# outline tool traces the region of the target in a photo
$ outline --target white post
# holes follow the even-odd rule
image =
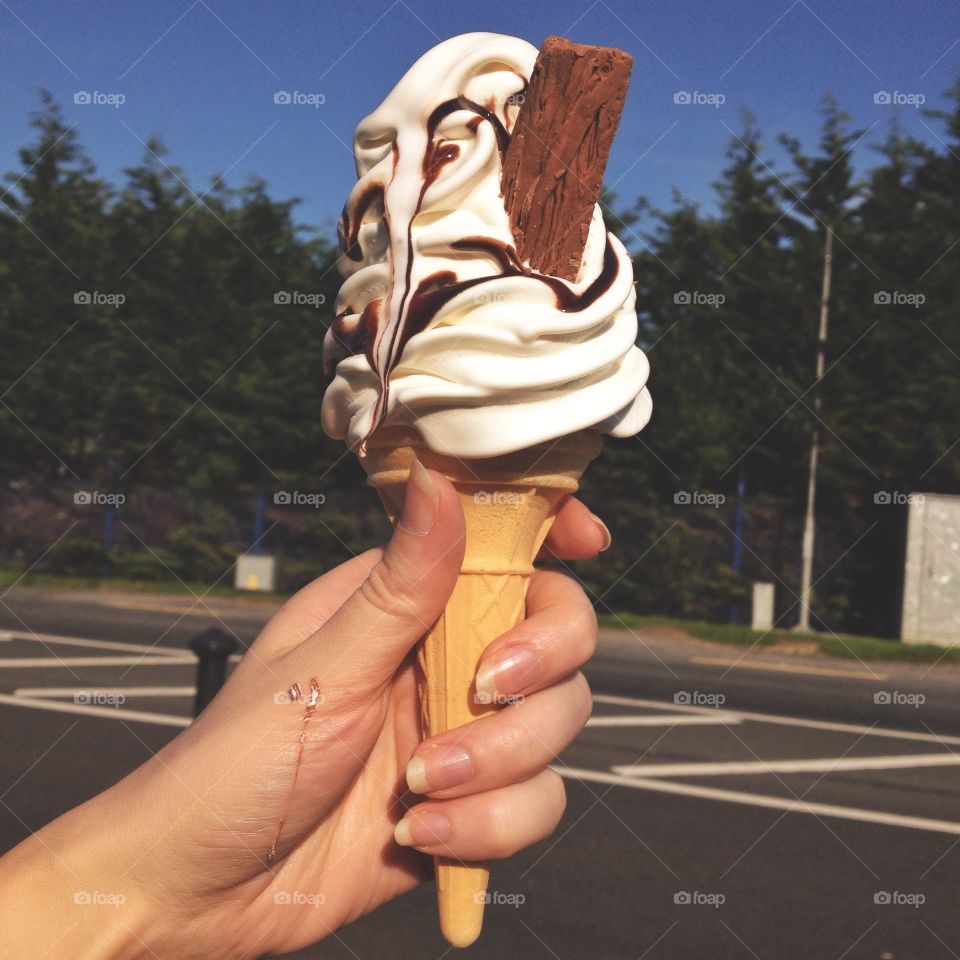
[[[774,620],[774,584],[770,582],[753,582],[751,629],[758,631],[768,631],[773,628]]]
[[[833,224],[828,224],[826,228],[819,330],[815,381],[813,402],[814,420],[812,432],[808,473],[807,498],[802,547],[802,574],[799,621],[796,629],[801,632],[810,632],[810,604],[812,589],[812,577],[815,540],[815,509],[819,444],[819,417],[822,401],[820,387],[825,368],[825,357],[827,337],[832,264]]]

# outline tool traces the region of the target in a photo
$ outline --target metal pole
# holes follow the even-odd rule
[[[815,539],[815,509],[819,445],[819,418],[822,402],[820,386],[824,374],[827,337],[832,265],[833,225],[827,223],[825,240],[820,318],[813,404],[814,420],[812,431],[808,475],[806,511],[802,547],[802,575],[799,622],[796,629],[801,632],[810,632],[810,602],[812,590],[812,574]]]
[[[210,628],[191,639],[189,647],[198,656],[198,662],[194,711],[195,718],[205,708],[224,684],[228,659],[238,648],[237,640],[218,628]]]

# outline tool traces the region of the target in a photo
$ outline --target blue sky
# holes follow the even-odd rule
[[[774,142],[777,132],[788,131],[812,146],[817,137],[819,98],[830,89],[867,133],[856,155],[861,169],[874,160],[868,145],[884,137],[893,108],[873,101],[879,91],[924,98],[928,107],[943,106],[942,92],[960,75],[960,6],[951,0],[906,4],[885,0],[829,4],[821,0],[731,0],[716,2],[635,3],[627,0],[455,3],[429,4],[423,0],[354,0],[348,4],[219,0],[94,0],[78,5],[55,0],[0,0],[0,163],[4,170],[18,169],[17,150],[29,137],[28,113],[37,106],[37,87],[51,89],[105,178],[118,181],[123,167],[140,161],[145,139],[158,133],[196,191],[206,190],[211,174],[224,171],[233,186],[255,173],[265,177],[275,198],[303,197],[299,219],[330,232],[355,175],[349,145],[355,123],[374,107],[419,54],[441,39],[475,29],[514,33],[538,45],[547,34],[560,33],[578,41],[623,47],[635,57],[631,89],[608,169],[608,180],[624,202],[644,194],[657,205],[669,205],[673,188],[707,205],[741,106],[752,110],[782,166],[786,161]],[[933,144],[942,129],[913,106],[904,105],[899,112],[909,131]],[[274,94],[279,90],[322,95],[322,105],[275,105]],[[674,103],[677,91],[723,96],[721,106]],[[123,105],[73,103],[76,91],[123,96]]]

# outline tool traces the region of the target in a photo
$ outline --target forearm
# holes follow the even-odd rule
[[[131,829],[131,821],[107,793],[66,814],[24,841],[0,859],[0,956],[42,957],[46,960],[133,960],[167,958],[185,960],[194,956],[184,935],[190,924],[178,922],[180,908],[159,902],[155,892],[147,890],[141,880],[143,849],[145,845]]]

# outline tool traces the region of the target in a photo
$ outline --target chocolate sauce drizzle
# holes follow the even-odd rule
[[[483,121],[489,122],[494,129],[502,161],[511,136],[493,110],[461,95],[438,105],[426,122],[427,146],[421,163],[422,183],[414,212],[406,225],[407,257],[403,291],[394,329],[389,332],[390,338],[387,369],[379,369],[376,353],[376,342],[383,316],[384,296],[370,301],[359,318],[348,322],[349,307],[336,316],[333,326],[334,336],[348,355],[363,351],[371,367],[379,376],[381,388],[368,433],[360,445],[360,453],[385,416],[389,398],[389,378],[410,338],[426,329],[442,308],[457,295],[475,286],[508,276],[526,276],[540,281],[551,289],[561,312],[581,311],[597,299],[614,283],[618,270],[617,256],[607,237],[602,271],[583,292],[577,293],[563,280],[534,272],[522,264],[514,247],[493,238],[478,236],[463,238],[452,243],[453,249],[486,254],[498,264],[500,274],[459,281],[453,270],[437,271],[422,280],[415,289],[411,289],[414,254],[412,230],[427,191],[448,164],[460,157],[458,144],[436,139],[436,131],[443,119],[456,111],[465,110],[477,114],[466,125],[474,134]],[[380,202],[388,233],[390,225],[383,184],[371,184],[358,199],[351,215],[344,209],[338,230],[344,255],[355,261],[363,259],[358,240],[363,217],[374,203]],[[397,167],[398,149],[394,142],[392,153],[394,172]]]

